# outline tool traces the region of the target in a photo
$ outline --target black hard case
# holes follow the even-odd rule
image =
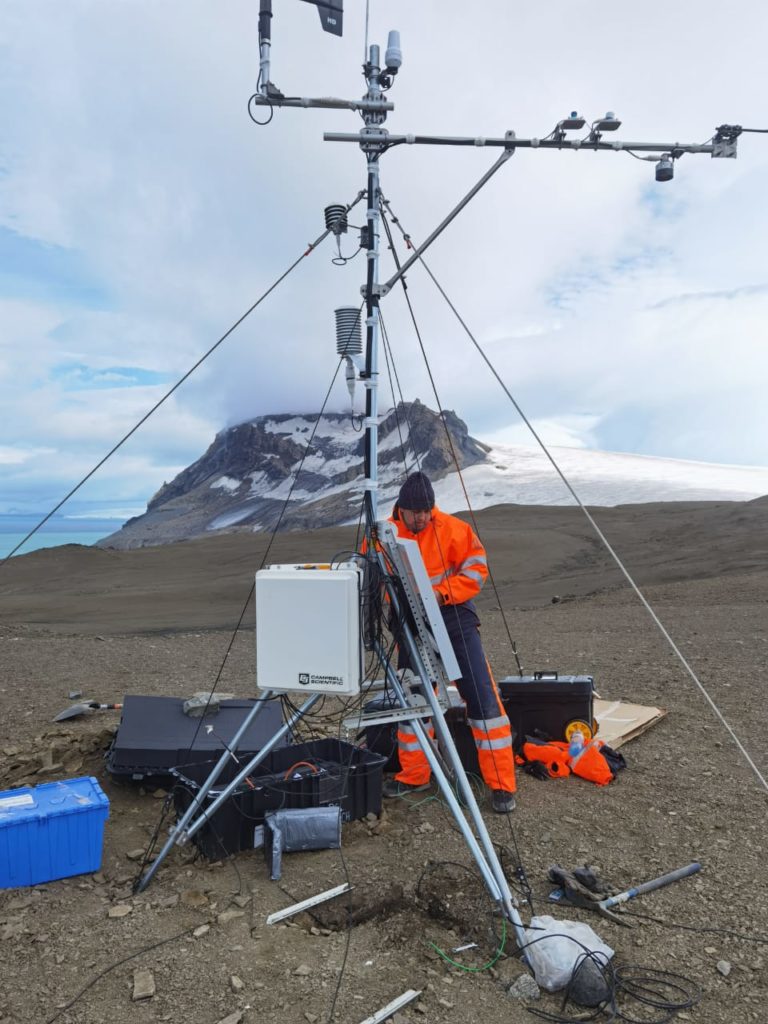
[[[184,714],[182,698],[159,696],[127,695],[124,699],[120,725],[106,757],[106,769],[116,778],[163,785],[172,782],[171,769],[194,762],[206,762],[221,755],[255,704],[255,700],[237,699],[221,701],[217,712],[201,718]],[[283,724],[280,701],[266,702],[239,742],[235,753],[244,764],[271,739]],[[288,739],[282,738],[277,747],[285,746]],[[208,724],[214,729],[210,734],[205,730]]]
[[[582,721],[592,728],[593,720],[593,676],[561,675],[555,672],[537,672],[532,675],[508,676],[499,681],[500,696],[513,729],[515,749],[520,750],[527,736],[565,741],[565,729],[569,722],[576,720]]]

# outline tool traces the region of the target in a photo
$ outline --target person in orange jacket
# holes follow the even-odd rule
[[[481,643],[478,616],[473,603],[488,575],[485,550],[470,525],[436,508],[433,486],[426,474],[418,472],[410,475],[402,486],[390,520],[395,524],[399,535],[417,542],[461,671],[461,678],[454,681],[467,708],[468,720],[477,749],[479,765],[484,781],[492,792],[492,807],[497,813],[508,813],[514,809],[516,788],[511,726],[502,704]],[[401,771],[383,786],[384,797],[394,797],[427,788],[431,771],[411,723],[400,723],[397,734]],[[399,653],[399,667],[409,667],[403,649]]]

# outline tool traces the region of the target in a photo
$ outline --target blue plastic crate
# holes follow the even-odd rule
[[[83,777],[64,781],[48,783],[32,788],[26,787],[0,792],[0,888],[13,888],[33,885],[75,875],[98,871],[101,865],[104,823],[109,816],[109,801],[94,777]]]

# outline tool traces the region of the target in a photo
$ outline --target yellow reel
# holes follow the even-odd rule
[[[594,719],[591,727],[584,720],[574,719],[569,722],[565,727],[564,733],[566,742],[570,742],[572,736],[576,731],[580,731],[583,735],[585,744],[589,742],[597,732],[597,723]]]

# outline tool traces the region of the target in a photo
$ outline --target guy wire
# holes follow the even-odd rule
[[[442,423],[463,492],[475,533],[482,539],[475,515],[464,481],[457,454],[448,428],[431,369],[416,320],[404,278],[401,279],[404,295],[430,380]],[[490,565],[488,565],[488,574],[520,675],[524,674],[515,639],[513,638]],[[395,249],[391,231],[386,214],[382,207],[381,212],[382,219],[396,266],[400,270],[400,261]],[[382,203],[391,214],[388,202],[382,196]]]
[[[264,567],[286,512],[306,459],[312,449],[313,441],[332,391],[342,363],[340,358],[322,404],[320,412],[311,432],[299,465],[297,469],[270,536],[257,571]],[[205,712],[218,685],[238,632],[242,624],[245,614],[255,590],[255,579],[251,586],[214,681],[206,707],[199,719],[198,724],[187,751],[187,756],[191,751],[200,729],[204,722]]]
[[[476,520],[464,482],[454,445],[448,429],[434,378],[408,292],[405,279],[402,275],[400,279],[414,329],[430,380],[452,456],[462,487],[472,520],[475,534],[479,536]],[[512,649],[521,675],[523,674],[515,643],[511,635],[492,573],[486,559],[486,566]],[[465,636],[460,629],[466,664],[470,667],[471,678],[465,680],[466,685],[473,687],[477,707],[483,707],[483,703],[480,699],[478,682],[472,669]],[[510,836],[515,849],[520,873],[517,879],[528,885],[518,848],[513,825],[510,817],[507,813],[506,818]],[[399,270],[399,262],[385,212],[382,208],[381,214],[394,260]],[[502,782],[496,752],[491,751],[497,789],[506,791],[506,787]],[[488,670],[492,683],[492,692],[498,705],[499,712],[503,712],[503,707],[497,686],[488,665]],[[447,561],[437,542],[444,571],[448,569]],[[452,614],[458,621],[458,611],[454,608]],[[486,741],[490,739],[486,726]],[[484,712],[481,718],[487,718]]]
[[[626,579],[689,676],[702,694],[756,776],[763,788],[768,792],[768,782],[762,774],[752,758],[699,679],[696,673],[680,650],[648,601],[561,469],[554,457],[508,388],[462,317],[424,260],[423,256],[419,255],[420,262],[453,313],[494,377],[531,433],[598,537]],[[382,202],[391,215],[390,203],[382,197]],[[397,219],[393,217],[403,235],[407,237]]]
[[[190,368],[93,467],[34,527],[0,562],[0,570],[9,560],[123,445],[153,414],[203,363],[303,260],[330,234],[332,229],[328,228],[310,244],[307,248],[261,295]],[[362,199],[365,193],[361,191],[352,203],[347,206],[347,213]]]

